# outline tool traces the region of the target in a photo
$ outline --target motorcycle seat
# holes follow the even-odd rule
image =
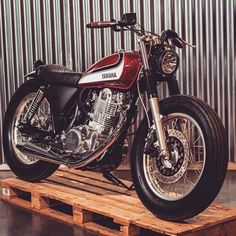
[[[77,73],[61,65],[53,64],[46,64],[48,65],[43,65],[38,68],[37,71],[37,75],[45,82],[51,84],[60,84],[69,85],[73,86],[77,84],[77,83],[81,77],[82,73]]]

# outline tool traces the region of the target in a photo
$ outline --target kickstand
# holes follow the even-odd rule
[[[128,186],[123,182],[115,176],[110,172],[103,172],[103,177],[104,177],[109,181],[118,186],[122,186],[129,190],[134,190],[134,186],[133,184],[130,186]]]

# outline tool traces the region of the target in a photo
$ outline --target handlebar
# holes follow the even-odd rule
[[[113,20],[109,21],[101,21],[88,23],[86,26],[89,28],[106,28],[110,27],[114,29],[112,30],[119,31],[120,31],[121,28],[126,27],[132,26],[136,24],[136,13],[127,13],[123,14],[120,21]]]
[[[163,31],[160,38],[161,38],[161,44],[162,44],[166,41],[171,40],[175,46],[180,47],[178,48],[183,48],[183,45],[186,45],[191,47],[194,48],[197,46],[193,45],[192,45],[188,43],[180,37],[179,36],[177,33],[171,30],[167,30]]]
[[[89,28],[104,28],[113,27],[117,26],[117,22],[111,21],[99,21],[95,22],[92,22],[87,24],[86,27]]]
[[[188,43],[180,37],[179,37],[177,33],[171,30],[166,30],[162,32],[161,36],[159,36],[154,33],[146,31],[142,28],[141,29],[141,30],[136,28],[136,13],[126,13],[122,16],[120,21],[113,20],[113,19],[109,21],[101,21],[91,22],[87,24],[87,28],[109,28],[109,27],[114,31],[118,32],[128,30],[130,30],[136,33],[139,37],[143,37],[147,34],[159,37],[162,45],[165,43],[169,44],[171,42],[170,41],[176,46],[183,49],[183,45],[186,45],[191,47],[195,47],[195,46]]]

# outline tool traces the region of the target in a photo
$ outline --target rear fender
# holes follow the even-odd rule
[[[31,77],[36,77],[37,75],[36,76],[36,71],[34,71],[27,73],[24,77],[24,78]]]

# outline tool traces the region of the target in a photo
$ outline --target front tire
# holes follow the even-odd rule
[[[216,113],[203,101],[195,97],[181,95],[177,95],[165,99],[160,102],[161,113],[163,116],[163,123],[167,138],[168,147],[173,155],[167,163],[159,157],[154,155],[144,154],[147,140],[150,135],[146,117],[141,123],[134,140],[134,144],[132,148],[131,169],[135,188],[140,199],[145,206],[153,213],[160,218],[173,221],[178,221],[187,219],[193,217],[198,214],[210,205],[218,193],[223,183],[227,168],[228,157],[227,148],[227,139],[223,125]]]
[[[7,162],[10,168],[15,175],[24,180],[33,182],[41,180],[46,178],[52,174],[59,166],[59,165],[46,162],[39,160],[26,156],[18,150],[17,150],[16,146],[19,134],[16,129],[17,123],[18,122],[17,117],[23,115],[23,112],[25,112],[27,103],[29,105],[33,98],[40,86],[40,84],[37,80],[33,79],[26,82],[22,85],[17,90],[11,99],[10,103],[8,105],[7,110],[5,114],[3,125],[3,140],[4,154]],[[40,119],[44,119],[43,117]]]

